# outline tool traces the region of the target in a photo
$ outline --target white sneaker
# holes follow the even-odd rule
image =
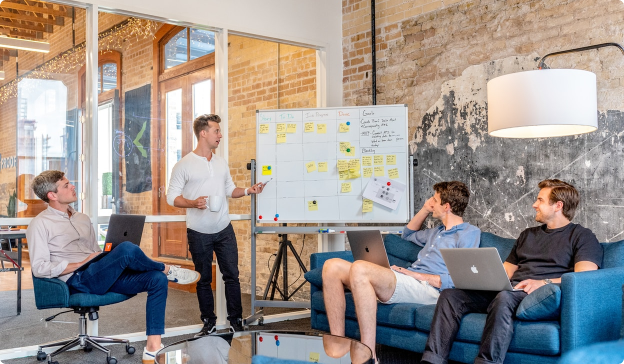
[[[155,351],[152,352],[148,351],[146,347],[145,346],[142,358],[142,364],[154,364],[156,353],[161,350],[164,346],[165,345],[161,344],[160,348]]]
[[[177,266],[171,265],[169,271],[167,274],[168,281],[169,280],[176,283],[185,285],[186,284],[191,284],[196,282],[200,279],[200,275],[198,272]]]

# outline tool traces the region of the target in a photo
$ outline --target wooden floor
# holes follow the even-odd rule
[[[0,291],[17,291],[17,272],[0,272]],[[24,270],[21,275],[22,281],[22,290],[27,289],[33,289],[31,270],[30,264],[28,259],[23,259],[23,264]],[[5,267],[9,268],[9,264],[5,262]]]

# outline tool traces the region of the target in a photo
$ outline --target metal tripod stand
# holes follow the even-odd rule
[[[292,244],[292,242],[287,239],[287,234],[280,234],[281,239],[276,257],[272,267],[268,283],[264,291],[263,300],[266,300],[270,289],[271,291],[270,300],[274,300],[276,290],[280,293],[283,301],[287,301],[306,283],[305,279],[292,293],[288,294],[288,250],[289,248],[297,261],[304,274],[307,270],[299,255]],[[278,280],[280,267],[282,268],[283,283],[282,290],[278,286]]]

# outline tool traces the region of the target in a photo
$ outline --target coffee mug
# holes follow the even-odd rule
[[[215,212],[216,212],[220,211],[223,199],[223,197],[222,196],[218,196],[214,195],[216,196],[209,196],[208,201],[207,200],[209,207],[210,211]]]

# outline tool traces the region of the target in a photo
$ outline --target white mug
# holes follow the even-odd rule
[[[215,212],[216,212],[220,211],[223,199],[223,198],[224,197],[215,195],[216,196],[209,196],[208,201],[207,200],[209,207],[210,211]]]

